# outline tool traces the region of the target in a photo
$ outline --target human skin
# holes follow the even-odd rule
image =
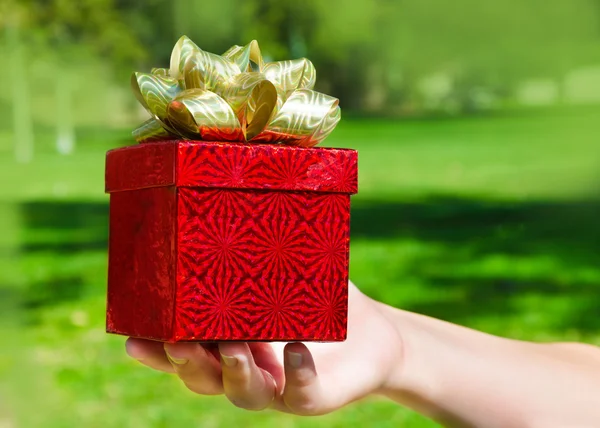
[[[335,343],[259,343],[225,342],[214,345],[191,343],[166,344],[131,338],[126,343],[127,353],[148,367],[177,375],[190,390],[201,395],[225,394],[235,406],[251,410],[271,409],[301,415],[323,415],[371,394],[382,395],[413,409],[449,427],[530,428],[600,427],[600,349],[589,345],[573,343],[541,344],[512,340],[490,335],[435,319],[390,307],[367,297],[350,283],[347,341]]]

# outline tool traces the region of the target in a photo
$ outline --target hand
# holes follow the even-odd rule
[[[234,405],[251,410],[270,408],[285,412],[303,415],[317,415],[331,412],[351,402],[384,389],[386,381],[401,363],[402,347],[397,330],[384,315],[377,303],[363,294],[350,282],[349,298],[348,337],[345,342],[300,344],[225,342],[213,345],[193,343],[164,344],[140,339],[129,338],[126,344],[127,353],[145,365],[157,370],[177,374],[190,391],[203,395],[225,394]]]

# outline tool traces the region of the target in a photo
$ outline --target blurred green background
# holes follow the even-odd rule
[[[344,119],[324,145],[359,149],[361,191],[352,201],[351,277],[364,292],[392,305],[513,338],[542,341],[573,340],[600,344],[600,2],[596,0],[365,0],[245,1],[5,0],[0,4],[0,178],[0,338],[0,427],[215,427],[228,426],[311,427],[383,426],[432,427],[437,425],[392,403],[371,398],[324,417],[304,419],[269,412],[253,413],[235,409],[222,397],[202,398],[190,394],[172,377],[146,369],[125,357],[122,338],[104,334],[108,197],[103,194],[104,153],[111,148],[134,143],[129,132],[146,117],[129,90],[129,73],[167,65],[172,46],[182,33],[191,37],[202,49],[218,53],[257,38],[267,59],[274,60],[308,56],[318,69],[317,89],[340,98]]]

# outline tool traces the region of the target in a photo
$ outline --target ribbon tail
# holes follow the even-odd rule
[[[150,118],[133,131],[132,134],[135,140],[139,143],[147,143],[177,139],[179,136],[172,134],[164,128],[161,122],[153,118]]]

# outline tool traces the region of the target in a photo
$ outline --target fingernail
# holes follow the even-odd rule
[[[128,340],[125,344],[126,354],[130,357],[136,360],[141,361],[142,361],[142,358],[135,356],[132,348],[133,348],[132,342]]]
[[[187,363],[188,361],[188,359],[178,358],[171,356],[167,350],[165,349],[166,354],[168,359],[174,364],[179,365],[183,365]]]
[[[238,362],[238,358],[231,356],[229,356],[222,354],[221,353],[221,357],[224,364],[228,367],[232,367],[236,366]]]
[[[288,352],[288,361],[291,367],[294,368],[299,368],[302,364],[303,359],[303,355],[299,353],[292,352]]]

